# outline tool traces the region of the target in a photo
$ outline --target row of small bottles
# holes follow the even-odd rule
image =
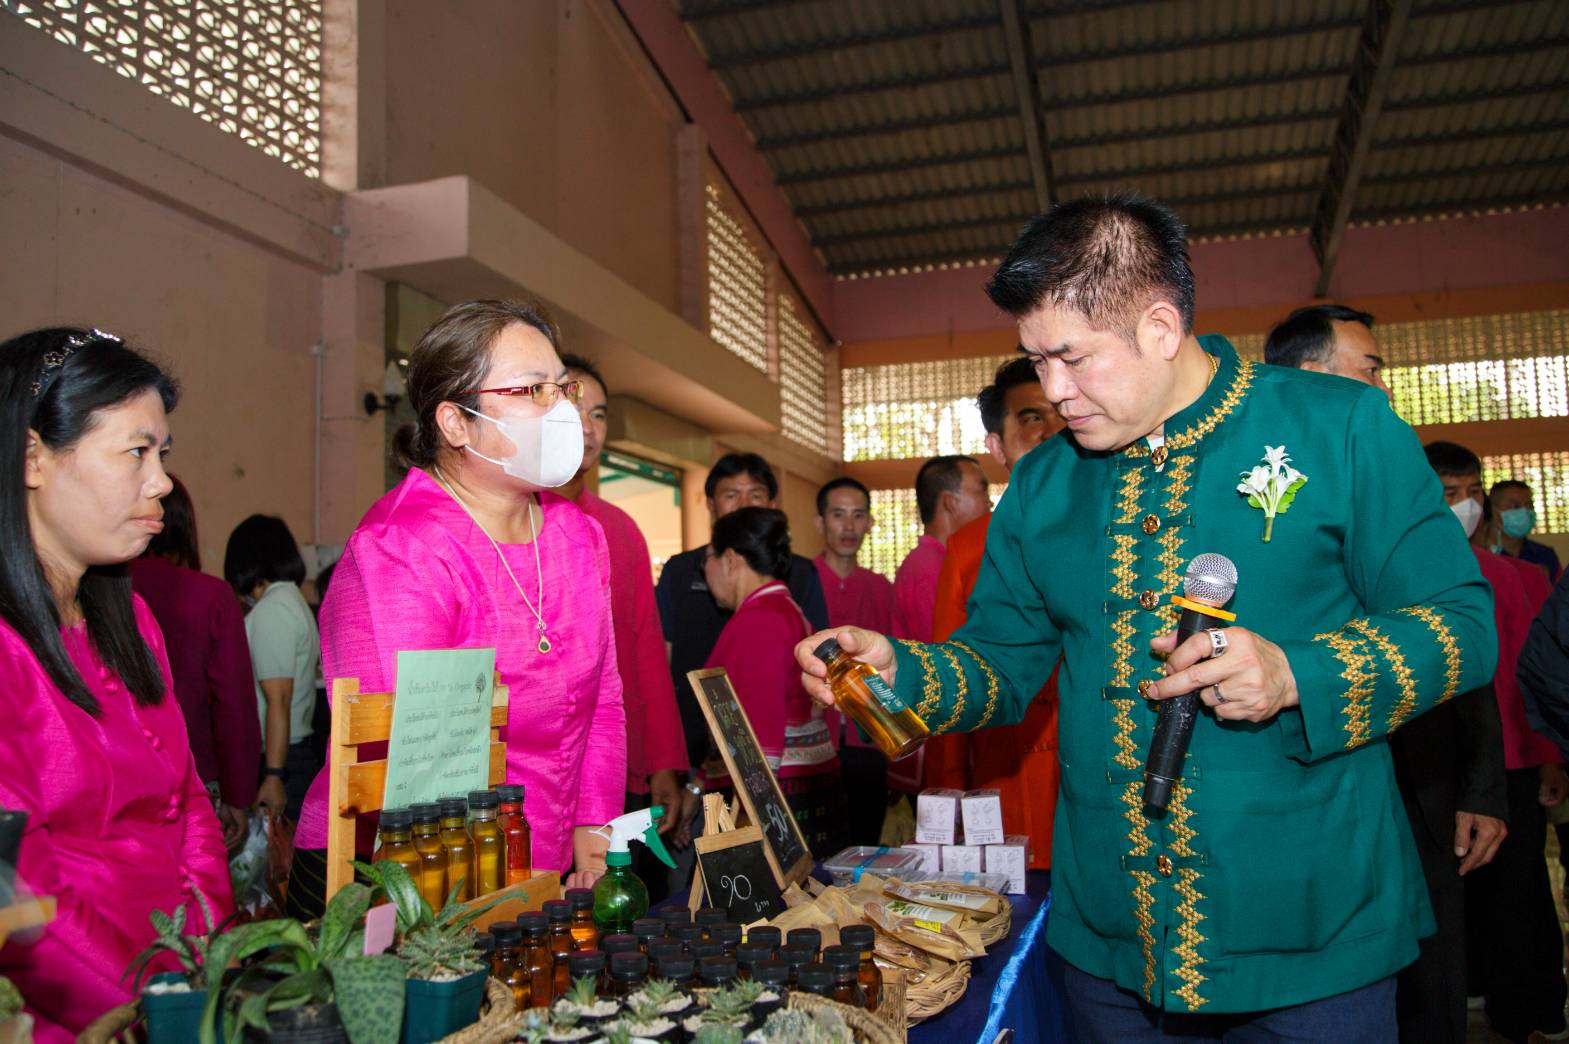
[[[373,859],[396,861],[405,867],[434,911],[440,911],[453,887],[462,881],[457,900],[466,901],[527,880],[531,874],[531,832],[523,810],[524,786],[509,784],[459,797],[444,798],[435,803],[416,804],[406,809],[384,809],[379,823],[379,847]]]
[[[593,923],[591,890],[570,889],[566,899],[547,901],[541,911],[520,914],[514,923],[495,923],[476,943],[490,961],[493,975],[511,988],[519,1010],[546,1007],[565,994],[573,979],[595,977],[601,997],[620,998],[638,990],[651,974],[686,988],[719,988],[736,979],[754,979],[778,991],[801,990],[875,1011],[882,998],[882,976],[873,959],[875,932],[868,924],[841,927],[839,946],[822,948],[820,930],[808,928],[793,929],[782,939],[780,929],[760,924],[744,934],[740,925],[726,921],[724,911],[705,907],[692,916],[685,908],[665,910],[658,916],[635,921],[632,933],[599,935]]]

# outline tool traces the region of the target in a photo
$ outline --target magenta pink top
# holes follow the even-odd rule
[[[526,786],[525,812],[532,829],[532,855],[535,868],[564,871],[571,865],[573,828],[605,824],[623,811],[626,768],[625,718],[611,625],[609,559],[603,530],[572,503],[549,492],[541,496],[543,522],[537,540],[544,581],[544,614],[552,651],[540,654],[535,621],[487,538],[459,504],[426,473],[415,468],[369,510],[350,539],[334,574],[320,617],[323,672],[327,679],[358,678],[363,692],[395,691],[396,653],[406,650],[495,647],[497,671],[509,689],[507,781]],[[323,769],[307,794],[296,836],[298,847],[325,848],[327,837],[327,770]],[[500,545],[518,583],[533,601],[538,582],[533,545]]]
[[[255,802],[262,745],[256,698],[256,688],[240,602],[233,588],[223,580],[179,565],[153,554],[132,561],[129,566],[133,590],[145,600],[165,637],[175,693],[185,715],[193,755],[202,780],[219,782],[223,801],[238,808],[248,808]]]
[[[1534,768],[1544,763],[1561,761],[1555,744],[1530,730],[1516,678],[1517,659],[1535,612],[1531,606],[1514,560],[1472,546],[1484,577],[1493,589],[1495,622],[1499,643],[1497,668],[1494,679],[1494,690],[1500,712],[1506,769]]]
[[[823,554],[813,560],[821,583],[827,605],[830,627],[856,626],[887,635],[892,629],[894,599],[894,586],[887,578],[858,565],[847,577],[841,577],[829,566]]]
[[[37,935],[12,936],[0,950],[0,971],[18,986],[36,1020],[35,1041],[67,1042],[103,1012],[132,998],[120,975],[155,935],[148,916],[153,909],[172,913],[200,888],[220,921],[233,907],[226,852],[220,828],[192,758],[181,707],[173,695],[162,635],[144,602],[133,595],[136,627],[153,651],[165,681],[165,696],[157,706],[142,706],[97,657],[82,626],[63,631],[67,652],[101,708],[96,718],[67,699],[52,682],[25,642],[4,622],[0,628],[0,807],[30,814],[19,856],[18,886],[57,900],[57,918]],[[191,933],[209,930],[194,901],[186,919]],[[173,962],[155,963],[153,971],[176,970]]]
[[[775,580],[764,584],[745,598],[724,626],[704,667],[724,667],[767,760],[780,778],[823,773],[838,767],[837,749],[822,707],[810,698],[800,683],[800,669],[794,658],[794,646],[811,633],[811,627],[784,582]],[[714,787],[728,784],[724,777],[710,777],[707,782]]]
[[[891,633],[893,637],[929,643],[932,638],[937,584],[946,551],[944,543],[924,533],[897,570],[893,586],[895,603]]]
[[[576,501],[578,508],[601,525],[608,543],[611,572],[610,589],[617,661],[625,704],[628,758],[626,788],[630,793],[649,793],[648,776],[660,770],[686,770],[688,759],[654,594],[651,558],[647,543],[630,514],[585,488]]]

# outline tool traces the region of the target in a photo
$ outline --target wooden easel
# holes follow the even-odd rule
[[[325,899],[330,900],[340,889],[352,881],[358,816],[381,810],[387,770],[386,759],[362,760],[361,748],[371,744],[390,742],[394,693],[360,693],[358,678],[340,678],[333,681],[329,754],[329,821]],[[543,902],[560,896],[559,874],[553,871],[536,872],[529,881],[501,890],[518,894],[494,907],[474,923],[479,930],[496,921],[514,918],[517,913],[538,908]],[[493,787],[505,781],[506,745],[500,738],[500,729],[507,724],[509,692],[497,674],[493,683],[488,782]]]
[[[703,796],[704,827],[702,836],[709,836],[737,829],[736,810],[719,793],[708,793]],[[703,876],[700,870],[695,868],[689,898],[689,909],[695,912],[704,905],[704,889]]]

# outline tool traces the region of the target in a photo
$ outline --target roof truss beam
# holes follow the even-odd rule
[[[1359,41],[1339,120],[1334,133],[1325,182],[1316,207],[1309,241],[1320,266],[1314,296],[1322,297],[1326,295],[1376,129],[1410,13],[1411,0],[1370,0],[1367,16]]]
[[[1045,212],[1057,199],[1044,114],[1040,107],[1040,92],[1029,22],[1024,12],[1024,0],[999,0],[1014,88],[1033,184],[1037,212]]]

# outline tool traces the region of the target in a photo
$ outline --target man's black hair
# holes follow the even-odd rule
[[[754,453],[733,453],[726,454],[713,464],[705,481],[705,496],[710,499],[714,497],[718,482],[744,473],[766,486],[770,500],[776,499],[778,492],[778,482],[771,467],[765,459]]]
[[[842,476],[831,480],[822,486],[819,490],[816,497],[817,514],[820,518],[826,514],[829,494],[838,489],[845,488],[850,488],[858,491],[866,498],[868,507],[870,507],[870,492],[864,484],[853,478],[846,476]]]
[[[1357,322],[1371,329],[1375,319],[1372,314],[1335,304],[1322,304],[1298,308],[1273,328],[1268,335],[1265,347],[1265,360],[1268,364],[1301,369],[1306,363],[1326,363],[1332,355],[1334,336],[1332,322]]]

